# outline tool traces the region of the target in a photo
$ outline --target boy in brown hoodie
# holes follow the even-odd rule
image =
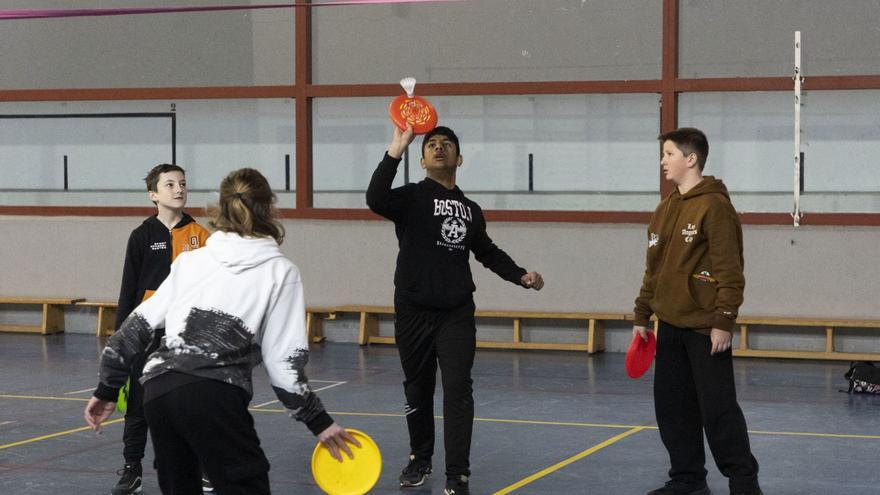
[[[744,290],[742,229],[724,184],[713,177],[701,175],[708,153],[708,142],[704,132],[693,128],[681,128],[658,136],[662,146],[661,164],[666,178],[677,186],[657,207],[649,224],[646,269],[639,295],[635,301],[633,334],[647,339],[647,326],[653,313],[659,320],[654,387],[655,412],[661,438],[670,456],[669,480],[663,487],[650,491],[647,495],[709,495],[703,437],[704,430],[717,467],[729,480],[730,494],[761,495],[757,477],[759,465],[751,452],[745,419],[736,399],[732,364],[731,335]]]

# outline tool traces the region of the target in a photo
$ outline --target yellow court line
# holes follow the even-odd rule
[[[328,411],[328,414],[343,416],[353,416],[376,417],[404,417],[404,414],[394,413],[371,413],[349,412]],[[290,412],[285,409],[251,408],[248,410],[255,412],[287,413]],[[438,416],[435,418],[442,418],[442,416]]]
[[[593,427],[604,428],[629,429],[639,427],[634,425],[600,424],[572,422],[554,422],[548,421],[526,420],[503,419],[483,418],[475,418],[474,421],[489,422],[494,422],[520,424],[538,425],[559,426]],[[653,429],[657,429],[657,426],[644,426],[641,428]]]
[[[566,426],[623,429],[639,428],[657,430],[657,426],[646,426],[630,425],[564,422],[486,418],[474,418],[474,422],[488,422],[531,425]],[[790,432],[749,430],[749,434],[764,435],[793,436],[829,438],[865,439],[872,440],[880,439],[880,435],[839,434],[808,432]],[[0,394],[0,398],[46,400],[73,401],[86,402],[90,399],[69,397],[33,396]],[[376,413],[331,411],[328,413],[343,416],[382,417],[403,417],[406,415],[399,413]],[[256,409],[252,407],[249,411],[261,412],[288,413],[287,409],[276,409],[262,408]],[[442,419],[442,416],[435,416],[435,419]]]
[[[750,430],[749,434],[764,435],[793,436],[824,437],[829,438],[841,438],[864,439],[880,439],[880,435],[866,435],[844,434],[817,433],[805,432],[788,432],[766,431],[754,431]]]
[[[4,394],[0,394],[0,398],[21,399],[44,400],[72,401],[88,402],[91,399],[87,398],[65,397],[38,396],[12,395]]]
[[[639,426],[619,434],[600,443],[576,455],[551,466],[519,481],[511,485],[493,493],[493,495],[504,495],[512,492],[530,483],[596,452],[619,441],[620,440],[641,431],[646,428]]]
[[[591,427],[604,428],[627,429],[638,427],[634,425],[601,424],[570,422],[556,422],[532,420],[499,419],[495,418],[483,418],[475,417],[474,422],[489,422],[515,424],[536,425],[561,426]],[[406,417],[401,413],[371,413],[351,412],[329,411],[327,412],[332,415],[349,416],[384,417]],[[249,409],[258,412],[289,412],[284,409],[271,409],[265,408],[253,409]],[[653,429],[657,429],[657,426],[641,426],[642,428]],[[443,419],[443,416],[434,416],[435,419]]]
[[[56,437],[92,429],[90,426],[83,427],[45,435],[7,444],[0,445],[0,450],[37,442],[40,441]],[[119,418],[114,420],[106,421],[103,424],[104,426],[117,423],[124,421],[124,418]]]

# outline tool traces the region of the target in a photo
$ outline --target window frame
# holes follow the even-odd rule
[[[176,87],[0,90],[0,102],[47,101],[175,100],[200,99],[292,98],[295,103],[295,131],[296,207],[280,209],[283,218],[333,220],[376,220],[381,218],[366,209],[344,209],[314,208],[313,203],[312,160],[312,107],[314,99],[326,97],[395,97],[400,91],[396,84],[312,84],[312,21],[309,0],[296,0],[302,6],[295,17],[295,76],[293,85],[233,87]],[[645,93],[659,95],[661,103],[659,130],[665,132],[678,127],[678,94],[689,92],[792,91],[792,77],[751,77],[682,79],[678,77],[679,39],[679,0],[663,0],[661,78],[651,80],[554,81],[546,82],[431,83],[419,85],[420,95],[429,96],[602,94],[607,93]],[[485,214],[489,220],[512,222],[634,223],[647,223],[652,212],[489,210]],[[153,213],[154,209],[145,207],[57,206],[28,206],[0,205],[0,215],[65,216],[145,216]],[[813,76],[806,78],[802,87],[804,91],[840,90],[880,90],[880,74],[845,76]],[[802,225],[880,226],[880,213],[808,213],[800,220]],[[789,213],[743,213],[740,218],[745,225],[789,225],[793,222]],[[663,179],[658,162],[656,171],[659,179],[658,201],[672,190],[673,185]]]

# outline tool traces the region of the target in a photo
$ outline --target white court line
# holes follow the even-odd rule
[[[314,389],[313,392],[317,392],[321,391],[348,383],[345,381],[336,382],[324,380],[310,380],[310,382],[332,383],[332,385],[325,386],[317,389]],[[258,408],[276,403],[279,401],[276,399],[267,402],[252,406],[252,408]]]
[[[4,422],[0,422],[0,426],[6,425],[8,424],[12,424],[16,422],[14,421],[2,421]]]
[[[76,394],[93,391],[95,390],[95,386],[88,388],[80,390],[68,392],[65,392],[64,396],[65,395],[71,395]]]

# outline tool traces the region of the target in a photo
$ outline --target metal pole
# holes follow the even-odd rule
[[[290,155],[285,153],[285,190],[290,192]]]
[[[801,31],[795,31],[795,51],[794,74],[794,176],[793,180],[794,200],[794,208],[792,213],[793,223],[794,227],[799,227],[802,216],[800,209],[800,195],[803,189],[802,184],[801,171],[802,167],[801,136],[801,87],[803,80],[801,69]]]
[[[529,192],[533,192],[534,190],[533,176],[534,166],[533,154],[529,152],[528,159],[528,188]]]

